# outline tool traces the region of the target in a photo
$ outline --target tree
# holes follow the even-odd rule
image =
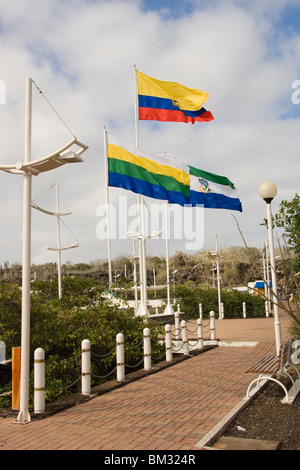
[[[283,200],[280,204],[278,213],[276,213],[274,217],[274,221],[276,226],[284,229],[283,235],[289,247],[292,251],[294,255],[291,261],[291,266],[297,273],[300,269],[300,196],[296,193],[294,198],[289,203],[287,200]]]

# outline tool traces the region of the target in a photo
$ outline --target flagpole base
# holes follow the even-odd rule
[[[167,314],[174,315],[174,311],[171,305],[169,304],[171,303],[168,303],[165,309],[164,314]]]
[[[15,423],[20,424],[26,424],[31,422],[31,418],[29,412],[26,410],[20,410],[16,420]]]

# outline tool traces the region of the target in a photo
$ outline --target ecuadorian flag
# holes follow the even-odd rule
[[[185,163],[179,162],[172,156],[165,154],[154,154],[146,153],[140,149],[107,134],[108,179],[108,185],[121,188],[132,191],[138,194],[182,205],[186,204],[190,194],[190,178],[188,166]]]
[[[212,113],[204,108],[202,106],[209,96],[206,92],[188,88],[175,82],[161,81],[150,77],[136,70],[137,78],[138,108],[139,108],[139,120],[150,120],[192,123],[199,121],[210,121],[214,119]]]
[[[228,209],[242,212],[242,206],[236,189],[234,185],[227,177],[218,175],[189,166],[190,176],[190,193],[189,204],[193,206],[202,205],[206,208]]]

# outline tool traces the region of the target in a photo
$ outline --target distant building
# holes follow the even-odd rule
[[[262,280],[256,280],[258,281],[248,283],[249,290],[251,294],[256,295],[265,295],[265,282]],[[272,282],[270,282],[269,285],[270,288],[272,288]]]

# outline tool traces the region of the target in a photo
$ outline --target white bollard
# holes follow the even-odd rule
[[[143,336],[144,356],[144,370],[151,370],[151,344],[150,329],[148,328],[144,328],[143,332]]]
[[[266,317],[269,317],[269,302],[267,301],[265,301],[265,309]]]
[[[246,304],[247,303],[243,302],[243,318],[246,318]]]
[[[199,345],[199,349],[203,349],[203,331],[202,320],[200,317],[198,320],[197,318],[197,323],[198,327],[197,332]]]
[[[203,318],[202,303],[199,303],[199,318],[202,319],[203,319]]]
[[[174,314],[175,320],[175,337],[176,339],[180,339],[180,316],[178,311],[177,310]]]
[[[172,355],[173,357],[172,348],[171,327],[169,324],[168,324],[166,324],[165,327],[165,339],[166,357],[166,362],[172,362]]]
[[[90,341],[86,339],[82,341],[81,346],[81,391],[82,395],[90,396],[91,392],[91,373],[90,356],[91,358],[90,349]]]
[[[182,319],[181,324],[182,339],[183,345],[183,354],[185,355],[189,355],[189,351],[188,336],[187,332],[186,321]]]
[[[210,338],[211,340],[215,340],[216,339],[215,322],[215,315],[214,311],[211,311],[210,314],[210,329],[211,333],[210,334]]]
[[[222,301],[220,305],[221,307],[221,313],[220,318],[223,319],[224,319],[224,305]]]
[[[121,332],[116,335],[116,352],[117,372],[117,381],[120,382],[125,381],[125,364],[124,343],[124,336]]]
[[[45,354],[43,348],[37,348],[34,353],[34,413],[43,413],[45,410]]]

